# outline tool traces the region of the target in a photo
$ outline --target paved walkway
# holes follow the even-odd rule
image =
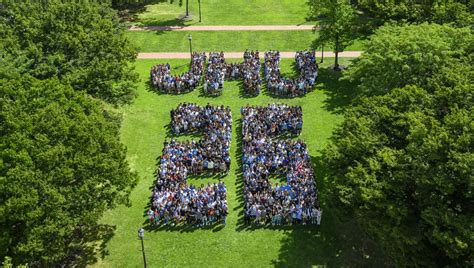
[[[189,59],[191,54],[187,53],[164,52],[162,53],[139,53],[137,58],[140,59]],[[347,51],[345,52],[339,53],[339,57],[354,58],[359,57],[362,53],[362,51]],[[243,52],[225,52],[225,58],[243,58]],[[294,58],[296,52],[280,52],[281,58]],[[324,57],[335,57],[334,52],[324,52]],[[319,58],[321,54],[320,52],[317,52],[316,55]],[[263,53],[261,53],[261,58],[263,58]]]
[[[281,30],[311,30],[315,27],[312,25],[241,25],[207,26],[203,26],[200,25],[196,26],[131,26],[127,29],[134,31],[150,30],[159,31],[258,31]]]

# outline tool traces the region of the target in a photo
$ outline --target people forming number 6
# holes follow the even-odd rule
[[[301,140],[282,139],[286,136],[298,136],[302,129],[302,112],[301,107],[296,107],[272,104],[267,107],[253,107],[249,106],[241,108],[242,118],[242,163],[244,187],[244,196],[245,202],[244,215],[246,223],[279,225],[300,224],[320,224],[321,212],[317,196],[318,192],[316,187],[314,173],[308,153],[306,144]],[[269,176],[273,173],[286,178],[286,183],[271,185]]]

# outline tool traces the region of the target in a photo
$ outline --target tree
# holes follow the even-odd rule
[[[323,45],[327,43],[332,44],[335,55],[335,59],[334,70],[340,70],[338,58],[340,52],[344,51],[345,48],[351,44],[354,38],[356,14],[354,9],[348,0],[313,0],[309,1],[310,11],[309,17],[318,19],[316,27],[319,27],[319,35],[315,42]]]
[[[103,108],[102,104],[83,93],[75,91],[69,86],[62,83],[56,78],[38,80],[28,75],[16,73],[7,62],[2,62],[0,69],[0,168],[0,257],[13,256],[13,264],[27,263],[34,266],[42,266],[69,265],[76,257],[86,254],[93,256],[96,249],[95,239],[91,234],[96,234],[105,227],[97,223],[104,211],[120,204],[128,204],[128,197],[137,180],[135,173],[131,172],[125,158],[125,149],[118,139],[120,122],[117,116]]]
[[[363,93],[346,115],[343,123],[335,132],[329,145],[324,152],[326,165],[333,180],[332,188],[334,200],[338,206],[344,208],[350,217],[355,217],[365,231],[375,239],[399,266],[451,266],[468,267],[473,265],[474,243],[472,235],[474,231],[474,200],[473,196],[474,180],[472,173],[474,166],[474,115],[472,51],[472,33],[466,29],[454,29],[446,26],[424,24],[416,26],[387,26],[380,29],[370,40],[365,53],[348,71],[348,75],[356,81]]]
[[[384,94],[394,88],[400,88],[406,85],[417,85],[431,92],[441,85],[452,87],[454,83],[468,84],[469,74],[473,72],[471,65],[474,39],[471,30],[467,28],[453,28],[448,25],[425,24],[408,26],[388,25],[379,28],[367,43],[365,51],[362,56],[355,60],[353,65],[345,74],[347,78],[359,84],[360,91],[365,95],[371,95]],[[453,71],[458,77],[453,80]]]
[[[307,16],[307,21],[316,21],[320,19],[321,18],[323,13],[328,12],[328,11],[323,12],[322,9],[326,8],[330,5],[328,0],[309,0],[307,3],[309,7],[308,18]],[[324,39],[317,38],[312,42],[311,47],[312,49],[316,50],[321,47],[321,58],[320,62],[323,63],[324,61],[324,46],[328,44],[326,44],[327,40],[322,40]],[[313,29],[313,33],[318,33],[319,28],[317,24]]]
[[[458,0],[452,0],[450,1],[441,1],[435,4],[431,13],[433,17],[431,21],[440,24],[450,24],[457,27],[471,27],[474,23],[474,1]]]
[[[400,21],[405,21],[413,23],[434,22],[441,24],[450,23],[458,27],[470,27],[474,22],[474,1],[458,0],[430,1],[415,1],[409,0],[387,1],[359,0],[357,3],[357,7],[366,13],[366,15],[374,18],[383,22],[386,22],[391,20]]]
[[[47,1],[31,1],[5,4],[5,8],[0,9],[0,33],[5,52],[15,57],[25,57],[27,65],[26,72],[41,80],[57,76],[62,82],[72,85],[75,90],[84,91],[93,96],[114,104],[130,102],[135,97],[137,74],[133,72],[132,64],[136,56],[136,50],[126,38],[124,28],[120,23],[115,11],[107,5],[91,1],[86,4],[82,2],[67,2],[56,0]]]
[[[474,253],[474,244],[472,239],[474,214],[473,192],[474,182],[472,175],[474,167],[474,141],[472,88],[459,87],[433,95],[418,87],[409,86],[402,89],[396,89],[386,95],[366,98],[346,116],[344,123],[335,133],[331,144],[326,151],[326,161],[334,179],[334,194],[339,205],[351,211],[367,232],[373,236],[390,256],[401,266],[472,266],[472,257]],[[447,113],[443,110],[446,105],[451,110]]]

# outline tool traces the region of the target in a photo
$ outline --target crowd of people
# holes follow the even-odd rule
[[[209,60],[203,84],[203,89],[205,94],[216,96],[221,95],[225,80],[243,80],[243,86],[246,94],[255,96],[259,94],[261,89],[262,83],[260,72],[260,59],[258,51],[250,51],[246,50],[244,53],[244,63],[233,63],[229,64],[225,62],[224,52],[209,52]],[[316,62],[315,51],[298,51],[295,56],[296,66],[299,72],[299,76],[294,79],[290,79],[282,77],[280,69],[280,51],[271,51],[265,52],[264,59],[264,71],[267,88],[274,95],[286,97],[294,97],[303,95],[312,90],[316,82],[318,74],[318,66]],[[185,93],[193,90],[200,85],[206,61],[206,56],[204,52],[201,53],[195,52],[192,55],[191,67],[189,71],[181,75],[171,76],[170,64],[162,64],[152,67],[151,72],[151,79],[153,86],[162,92],[176,94]]]
[[[221,95],[224,83],[227,64],[226,65],[224,54],[223,52],[217,53],[219,52],[209,52],[209,62],[206,73],[203,87],[204,93],[215,96],[217,95]]]
[[[318,74],[318,66],[316,61],[315,52],[311,52],[306,50],[304,51],[298,51],[295,56],[296,66],[299,72],[299,77],[295,79],[289,79],[282,76],[280,70],[280,55],[279,51],[269,51],[265,53],[264,60],[264,64],[265,80],[267,85],[267,89],[273,94],[279,96],[292,97],[301,96],[312,90],[315,84]]]
[[[259,51],[250,51],[250,53],[247,49],[244,53],[244,62],[237,64],[228,64],[226,67],[226,79],[231,80],[243,80],[243,84],[244,90],[247,95],[251,95],[255,96],[259,95],[262,83],[260,72],[261,67],[260,62]]]
[[[206,94],[217,96],[222,94],[223,85],[225,80],[243,80],[243,86],[246,94],[257,96],[260,92],[262,82],[260,75],[260,60],[258,51],[250,51],[246,50],[244,53],[244,63],[226,63],[225,60],[224,53],[210,52],[209,55],[209,62],[205,78],[203,89]]]
[[[172,94],[177,94],[186,93],[194,90],[200,84],[206,60],[206,54],[203,52],[193,52],[192,55],[191,64],[190,68],[187,72],[180,75],[171,76],[171,69],[169,64],[160,64],[152,67],[150,74],[151,78],[151,82],[154,87],[161,91],[165,93]]]
[[[256,107],[246,106],[241,109],[242,117],[243,156],[242,157],[245,205],[244,214],[246,223],[279,225],[298,224],[320,224],[322,212],[319,206],[314,174],[308,153],[306,144],[300,140],[295,141],[291,140],[277,139],[285,135],[299,135],[302,128],[302,112],[301,107],[295,107],[273,104],[266,107]],[[286,177],[286,183],[271,185],[270,178],[271,173]]]
[[[150,222],[154,224],[178,224],[184,222],[201,226],[216,223],[225,223],[228,210],[226,198],[227,191],[225,184],[221,182],[198,187],[192,185],[188,186],[186,180],[188,174],[196,175],[203,174],[226,174],[229,170],[231,160],[229,152],[231,139],[232,118],[230,108],[222,106],[209,106],[201,107],[194,104],[184,103],[179,105],[177,109],[171,111],[171,126],[173,133],[177,135],[185,133],[202,132],[204,137],[199,141],[193,141],[179,142],[175,140],[165,142],[152,195],[152,205],[148,213]]]

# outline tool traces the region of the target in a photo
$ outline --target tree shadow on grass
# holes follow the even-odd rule
[[[271,261],[270,265],[277,267],[307,267],[322,266],[389,267],[393,266],[383,254],[383,253],[371,239],[362,231],[357,222],[353,219],[343,218],[337,207],[330,201],[332,197],[330,187],[331,182],[329,180],[328,171],[323,161],[323,156],[310,157],[315,171],[316,182],[318,187],[318,194],[323,213],[322,221],[320,226],[310,225],[277,226],[265,225],[245,225],[243,221],[243,190],[238,190],[239,207],[233,210],[240,210],[238,223],[236,231],[242,232],[258,230],[272,230],[284,232],[284,237],[281,241],[280,251],[277,259]],[[239,179],[236,183],[239,188],[244,186],[240,175]]]
[[[162,30],[155,30],[151,29],[155,35],[160,36],[160,35],[164,35],[170,31]],[[146,29],[146,25],[144,28]]]
[[[187,233],[191,233],[198,230],[211,230],[214,232],[218,232],[222,230],[226,226],[219,223],[214,223],[209,225],[203,226],[198,226],[194,224],[182,223],[183,224],[173,225],[169,224],[153,225],[149,224],[145,225],[144,229],[149,232],[172,232]]]
[[[112,7],[118,11],[119,18],[123,21],[132,22],[137,21],[138,19],[139,14],[146,12],[146,5],[157,4],[167,2],[167,0],[147,0],[143,1],[138,1],[134,2],[130,1],[125,2],[119,1],[112,1]]]
[[[333,257],[336,241],[331,235],[332,231],[325,231],[325,229],[332,228],[330,223],[327,223],[328,227],[324,225],[320,226],[310,225],[285,225],[281,226],[261,225],[249,225],[244,222],[243,211],[244,203],[243,182],[241,171],[236,182],[237,188],[238,205],[234,210],[239,212],[236,231],[241,232],[245,232],[258,230],[283,231],[285,236],[281,241],[281,246],[279,255],[277,259],[271,261],[270,265],[277,267],[311,267],[314,265],[325,265],[329,263]],[[241,156],[242,144],[242,140],[238,139],[237,155]],[[241,121],[236,129],[241,131]],[[241,160],[239,156],[239,167],[242,165]],[[316,176],[321,175],[319,172]]]
[[[389,267],[393,266],[385,256],[378,246],[362,231],[355,220],[342,221],[337,216],[337,212],[333,212],[334,207],[325,207],[321,226],[311,228],[303,226],[298,226],[292,227],[292,230],[285,233],[285,237],[281,241],[280,251],[277,259],[272,261],[271,264],[278,267],[311,267],[318,266],[341,267]]]
[[[154,18],[152,19],[141,19],[139,22],[140,26],[144,28],[149,30],[153,30],[155,25],[156,26],[163,27],[163,30],[168,31],[172,30],[177,28],[182,29],[186,28],[188,26],[199,24],[199,23],[195,21],[193,22],[190,20],[195,19],[195,15],[190,12],[188,19],[187,17],[186,19],[185,14],[184,12],[175,18],[165,20],[161,19]],[[137,15],[133,21],[138,21]]]
[[[92,227],[79,229],[74,232],[73,237],[74,242],[69,251],[70,253],[68,257],[61,263],[61,267],[84,267],[96,263],[99,257],[102,259],[109,255],[109,252],[107,248],[107,244],[114,235],[116,227],[111,225],[103,224],[98,224]]]
[[[292,230],[285,233],[285,237],[281,241],[281,245],[279,254],[276,260],[271,261],[272,265],[278,267],[311,267],[318,266],[341,267],[389,267],[391,266],[375,243],[368,238],[360,229],[355,221],[341,222],[327,207],[321,226],[310,228],[303,226],[294,226]]]
[[[184,17],[184,13],[178,17],[173,19],[165,20],[160,20],[156,19],[150,20],[145,20],[142,27],[146,29],[150,26],[149,30],[150,29],[153,29],[153,26],[162,26],[167,31],[172,30],[172,26],[176,26],[179,28],[184,28],[191,25],[188,20],[187,21]]]
[[[311,267],[316,265],[342,267],[340,266],[363,267],[389,267],[393,266],[385,256],[376,243],[369,238],[362,230],[354,219],[343,217],[341,211],[331,202],[332,198],[330,187],[331,182],[328,175],[328,171],[323,161],[323,156],[311,157],[315,172],[319,193],[319,197],[323,211],[321,226],[311,228],[310,226],[294,226],[287,232],[281,242],[280,252],[277,260],[273,260],[271,264],[278,267]]]
[[[316,87],[318,89],[323,89],[327,92],[328,98],[324,102],[324,108],[329,111],[338,114],[342,114],[345,110],[352,102],[358,95],[357,88],[355,84],[343,78],[343,73],[341,72],[334,71],[330,68],[322,68],[319,70],[318,81]]]
[[[191,25],[196,24],[196,22],[192,23],[187,19],[185,17],[185,13],[181,14],[175,18],[167,19],[160,19],[158,15],[150,19],[139,18],[140,14],[145,13],[147,5],[158,5],[163,4],[168,5],[172,5],[176,2],[180,7],[183,6],[183,0],[146,0],[144,1],[130,1],[123,3],[113,3],[113,8],[117,9],[119,16],[121,20],[126,22],[133,23],[137,22],[144,27],[151,26],[187,26]]]

